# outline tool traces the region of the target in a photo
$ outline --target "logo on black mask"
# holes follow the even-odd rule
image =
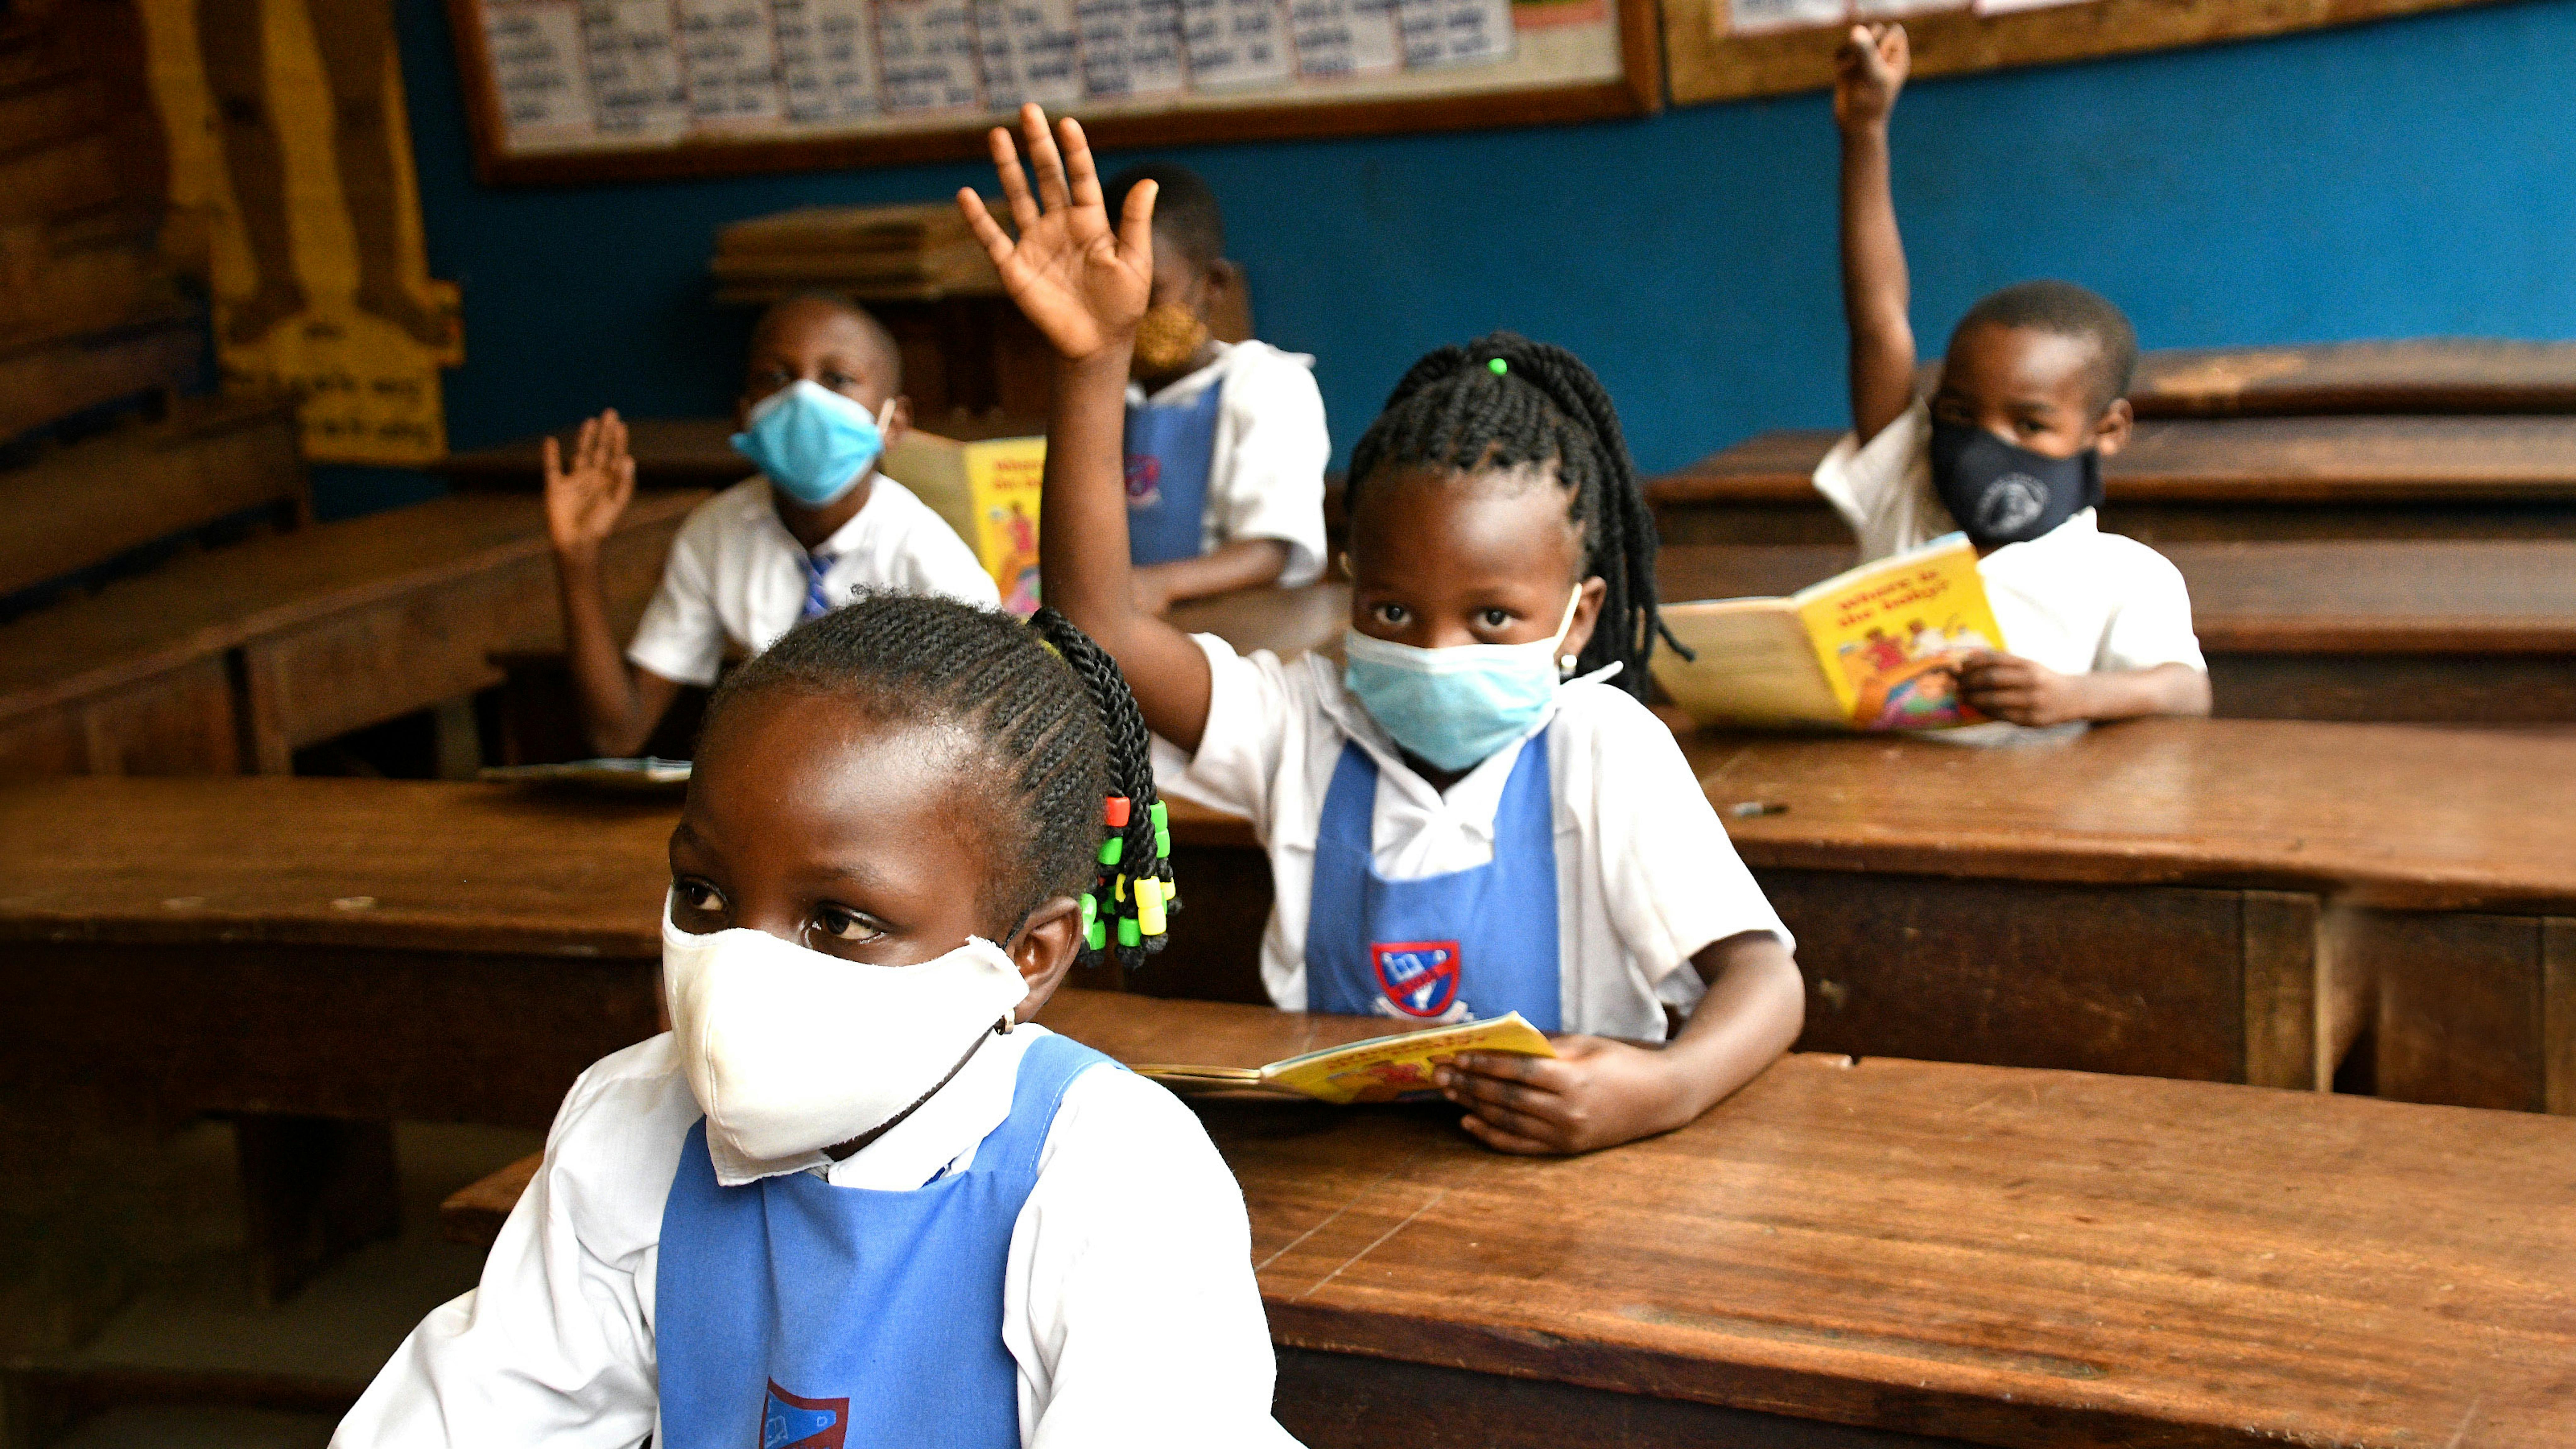
[[[2102,496],[2098,452],[2090,450],[2070,458],[2053,458],[2007,443],[1982,429],[1935,422],[1932,432],[1930,462],[1935,490],[1954,519],[1975,543],[1988,547],[2040,538],[2084,509],[2098,505]]]

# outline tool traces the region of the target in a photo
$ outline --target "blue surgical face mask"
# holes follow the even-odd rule
[[[731,445],[757,465],[772,484],[807,507],[822,508],[842,498],[866,476],[883,449],[883,425],[892,414],[892,399],[872,418],[862,404],[809,380],[798,380],[755,404],[746,416],[746,430],[731,436]]]
[[[1546,710],[1568,668],[1558,655],[1582,595],[1578,585],[1552,638],[1516,644],[1422,648],[1373,638],[1354,629],[1346,634],[1345,687],[1402,748],[1443,771],[1464,771],[1526,734]]]

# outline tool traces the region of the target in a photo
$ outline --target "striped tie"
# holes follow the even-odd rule
[[[829,612],[832,606],[825,585],[825,578],[835,559],[833,555],[819,550],[804,555],[801,560],[807,579],[807,589],[803,608],[799,618],[800,623],[818,618]]]

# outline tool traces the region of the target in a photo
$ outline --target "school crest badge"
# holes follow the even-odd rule
[[[1160,502],[1159,480],[1162,462],[1157,455],[1149,454],[1126,454],[1124,474],[1127,499],[1131,508],[1148,508]]]
[[[1459,992],[1461,963],[1459,941],[1370,943],[1372,961],[1384,998],[1404,1015],[1423,1018],[1441,1018],[1453,1008]]]
[[[772,1381],[768,1384],[762,1424],[761,1449],[843,1449],[848,1425],[848,1398],[810,1399],[789,1394]]]

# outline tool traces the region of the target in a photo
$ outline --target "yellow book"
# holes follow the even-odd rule
[[[994,578],[1005,608],[1024,617],[1038,608],[1038,525],[1045,447],[1043,436],[962,441],[914,429],[889,448],[881,466],[885,474],[906,486],[950,523]]]
[[[1953,533],[1911,550],[1837,575],[1785,598],[1755,598],[1691,602],[1664,606],[1662,617],[1675,638],[1699,656],[1692,662],[1666,649],[1655,654],[1652,673],[1677,704],[1702,725],[1821,726],[1860,730],[1942,728],[1984,720],[1959,698],[1957,664],[1974,651],[2006,648],[1978,573],[1975,549],[1962,534]]]
[[[1462,1023],[1363,1041],[1288,1058],[1257,1069],[1135,1063],[1130,1070],[1178,1088],[1262,1090],[1310,1097],[1332,1103],[1383,1102],[1437,1091],[1431,1072],[1436,1060],[1471,1051],[1554,1057],[1547,1038],[1515,1011],[1497,1019]]]

